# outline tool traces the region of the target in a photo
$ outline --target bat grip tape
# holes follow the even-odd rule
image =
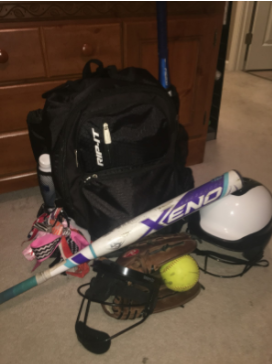
[[[25,292],[30,289],[34,287],[38,284],[35,276],[32,277],[20,283],[13,287],[8,289],[0,294],[0,304],[1,304],[18,295]]]

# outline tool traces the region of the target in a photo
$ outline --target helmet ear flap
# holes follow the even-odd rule
[[[258,261],[262,259],[264,255],[264,251],[266,244],[264,245],[260,245],[255,247],[251,249],[248,249],[243,251],[243,255],[245,258],[246,259],[250,261],[254,260]]]

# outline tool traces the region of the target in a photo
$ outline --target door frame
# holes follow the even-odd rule
[[[231,39],[229,39],[230,45],[229,56],[227,61],[226,59],[226,71],[243,71],[245,67],[245,59],[247,48],[245,41],[246,35],[249,32],[252,19],[253,12],[254,6],[255,1],[237,1],[236,11],[233,15],[233,31]]]

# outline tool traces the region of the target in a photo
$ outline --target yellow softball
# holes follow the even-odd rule
[[[160,268],[160,273],[166,287],[174,291],[182,292],[191,289],[197,282],[199,278],[199,268],[197,263],[192,257],[188,255],[183,255],[185,256],[180,257],[165,264]]]

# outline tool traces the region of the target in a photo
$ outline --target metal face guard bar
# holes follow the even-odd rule
[[[109,350],[111,344],[111,340],[144,322],[154,309],[160,285],[160,280],[152,276],[135,271],[126,267],[123,267],[109,260],[94,261],[93,271],[97,272],[97,276],[91,279],[90,283],[82,285],[78,288],[78,292],[83,298],[78,315],[75,327],[78,339],[85,348],[93,353],[100,354],[104,353]],[[115,307],[131,307],[144,306],[140,321],[117,333],[111,336],[104,332],[88,327],[87,322],[91,302],[94,302]],[[117,296],[125,299],[133,304],[119,304],[107,301],[111,296],[115,297]],[[84,317],[84,321],[80,321],[81,312],[82,312],[85,300],[87,300],[87,304]],[[85,293],[80,292],[84,286],[89,286]],[[123,313],[121,308],[121,314],[120,319]]]

